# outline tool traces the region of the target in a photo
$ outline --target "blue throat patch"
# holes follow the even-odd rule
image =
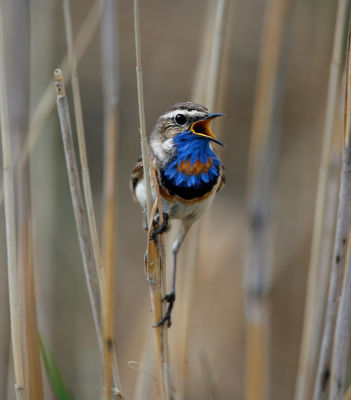
[[[189,188],[200,189],[200,188],[204,189],[209,188],[206,192],[212,189],[213,185],[217,182],[219,174],[219,161],[215,154],[210,147],[210,141],[207,139],[196,135],[190,131],[185,131],[175,136],[174,143],[177,149],[177,154],[166,166],[162,172],[165,182],[165,186]],[[183,161],[189,161],[192,167],[197,162],[205,164],[212,159],[212,166],[205,172],[189,175],[181,172],[177,169]]]

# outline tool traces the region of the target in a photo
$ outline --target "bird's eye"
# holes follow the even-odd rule
[[[187,118],[182,114],[177,114],[175,117],[175,122],[179,125],[183,125],[187,122]]]

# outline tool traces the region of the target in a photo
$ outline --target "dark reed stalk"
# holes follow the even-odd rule
[[[329,257],[322,256],[322,253],[326,248],[323,238],[328,227],[326,223],[326,216],[328,213],[326,209],[330,203],[327,202],[328,192],[328,179],[330,168],[330,154],[335,116],[335,110],[337,99],[338,88],[340,79],[340,64],[343,56],[342,52],[343,46],[343,35],[345,27],[347,10],[347,0],[339,0],[338,3],[332,56],[330,64],[328,90],[321,154],[316,200],[310,261],[307,285],[304,320],[301,347],[296,381],[295,396],[295,400],[307,400],[309,395],[309,391],[313,384],[314,369],[318,354],[318,348],[320,333],[321,321],[321,312],[317,310],[324,301],[326,297],[326,286],[321,284],[318,278],[321,269],[325,269],[322,264],[329,261]]]
[[[342,271],[340,271],[341,279],[337,300],[337,304],[340,301],[337,312],[336,322],[333,342],[333,346],[330,391],[329,398],[331,400],[342,399],[344,394],[347,368],[350,333],[351,313],[351,256],[350,252],[351,246],[351,236],[350,232],[343,231],[348,235],[343,237],[342,242],[348,237],[348,241],[345,258],[345,264]],[[351,106],[351,54],[350,50],[351,34],[351,20],[350,20],[348,36],[348,44],[346,56],[346,76],[345,99],[345,115],[344,138],[344,148],[342,172],[341,190],[345,188],[344,197],[340,195],[340,206],[349,208],[351,196],[351,154],[350,131],[351,126],[350,122]],[[348,212],[348,218],[349,229],[351,229],[351,212]],[[340,207],[339,212],[341,213]]]
[[[145,269],[149,290],[153,312],[154,321],[155,325],[162,317],[163,313],[162,298],[166,288],[165,276],[162,272],[163,266],[163,240],[158,240],[158,246],[150,238],[153,219],[157,208],[162,219],[162,211],[157,182],[153,177],[153,187],[156,192],[156,201],[152,207],[150,168],[153,172],[153,168],[149,160],[149,155],[146,132],[144,105],[143,86],[141,55],[140,29],[139,0],[134,0],[134,23],[136,55],[136,68],[140,131],[140,135],[143,166],[147,195],[147,207],[149,231],[148,232]],[[170,400],[169,367],[167,340],[167,327],[164,323],[163,326],[153,328],[155,333],[158,370],[159,376],[160,394],[161,400]]]
[[[278,150],[279,130],[275,116],[279,115],[279,107],[281,103],[285,65],[280,65],[287,58],[287,54],[281,54],[283,49],[287,53],[292,25],[292,9],[290,0],[269,0],[266,7],[260,54],[253,117],[249,161],[248,241],[245,276],[246,360],[246,399],[251,400],[266,399],[269,394],[268,363],[268,321],[269,309],[265,297],[270,287],[272,261],[271,246],[272,234],[271,215],[275,164]]]
[[[7,87],[7,83],[5,65],[5,46],[4,33],[3,14],[1,10],[0,15],[0,116],[3,160],[3,175],[5,211],[6,233],[8,276],[10,313],[11,331],[13,360],[15,373],[15,390],[17,400],[22,400],[24,388],[24,370],[22,350],[22,311],[20,294],[19,289],[19,279],[17,253],[14,189],[14,176],[10,138]]]
[[[103,87],[104,129],[104,178],[103,201],[104,206],[103,227],[104,290],[103,332],[104,346],[104,387],[106,400],[110,398],[110,390],[112,378],[110,367],[116,357],[116,352],[111,350],[109,343],[114,343],[114,328],[115,314],[114,301],[117,236],[117,189],[118,185],[117,166],[118,140],[118,126],[119,122],[118,107],[119,98],[118,55],[117,47],[118,43],[117,4],[116,0],[106,0],[103,6],[101,30],[101,50]],[[118,370],[115,370],[115,377],[119,390],[121,388],[119,380]],[[117,360],[114,363],[117,368]]]
[[[337,318],[335,330],[333,351],[332,358],[332,364],[330,384],[330,390],[329,399],[332,400],[343,399],[345,388],[346,376],[348,361],[348,354],[350,334],[351,316],[351,256],[350,252],[351,246],[351,236],[349,233],[349,239],[347,247],[347,251],[346,260],[347,262],[345,274],[343,281],[342,293]]]
[[[62,71],[58,68],[54,73],[57,97],[57,105],[63,142],[65,154],[73,207],[77,231],[89,296],[91,304],[94,321],[99,347],[102,348],[101,327],[101,300],[98,276],[97,275],[91,238],[89,234],[89,226],[87,214],[84,203],[74,148],[71,124],[67,97],[66,97]]]
[[[341,181],[339,191],[339,200],[332,263],[327,303],[322,341],[314,390],[314,400],[322,400],[327,397],[331,372],[331,361],[333,349],[333,342],[341,293],[345,268],[347,246],[351,225],[351,210],[349,206],[351,195],[351,170],[350,166],[351,162],[350,129],[350,91],[349,52],[350,40],[348,43],[346,75],[345,106],[344,138],[341,177]]]

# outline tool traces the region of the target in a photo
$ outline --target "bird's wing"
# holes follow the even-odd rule
[[[219,184],[217,190],[217,192],[221,190],[225,185],[225,170],[223,165],[221,163],[220,170],[220,175],[219,180],[220,178]]]
[[[131,174],[130,179],[130,189],[132,193],[133,197],[135,201],[138,201],[135,192],[135,190],[138,183],[143,177],[143,167],[142,160],[143,159],[139,158],[137,163]]]

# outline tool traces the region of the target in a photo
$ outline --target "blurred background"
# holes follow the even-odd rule
[[[231,0],[228,8],[223,61],[219,83],[218,107],[212,111],[225,113],[225,117],[213,125],[214,132],[227,146],[219,150],[226,169],[226,187],[217,196],[201,226],[199,256],[191,299],[187,305],[190,313],[188,369],[185,399],[211,399],[206,376],[210,374],[218,399],[244,399],[245,334],[243,277],[244,273],[249,145],[266,2],[261,0]],[[272,284],[269,294],[270,316],[268,372],[270,385],[269,400],[293,399],[301,336],[307,275],[309,261],[314,208],[336,9],[336,2],[324,0],[294,0],[290,8],[291,28],[290,43],[284,54],[284,79],[282,83],[278,119],[280,134],[278,158],[274,171],[273,240],[273,261]],[[99,399],[100,369],[98,349],[76,232],[57,112],[54,106],[30,154],[32,217],[39,331],[55,356],[67,385],[78,399]],[[122,388],[127,399],[134,399],[139,379],[149,380],[151,398],[156,398],[155,369],[145,348],[153,347],[150,301],[144,275],[145,236],[139,205],[133,202],[129,189],[129,176],[140,154],[139,126],[136,84],[132,1],[118,1],[118,68],[119,86],[118,191],[118,230],[115,297],[115,336]],[[146,124],[149,133],[159,115],[176,102],[190,100],[205,30],[207,2],[200,0],[142,0],[140,5]],[[54,93],[53,72],[67,52],[61,0],[33,0],[29,1],[30,63],[28,78],[18,77],[20,60],[12,50],[21,40],[21,23],[15,20],[11,1],[2,0],[2,9],[8,53],[6,64],[10,82],[26,79],[29,86],[31,116],[47,87]],[[102,78],[100,32],[98,27],[78,66],[89,163],[96,212],[100,232],[102,220],[103,136]],[[7,285],[4,213],[1,207],[0,308],[0,398],[15,399],[13,369],[11,360]],[[184,255],[178,269],[177,296],[169,337],[171,365],[180,350],[177,346],[182,317],[181,299],[187,268]],[[93,4],[91,0],[76,0],[71,3],[74,34],[78,31]],[[46,386],[44,399],[54,399],[51,391]],[[130,361],[142,363],[136,370],[129,365]],[[67,94],[72,106],[71,86],[67,84]]]

